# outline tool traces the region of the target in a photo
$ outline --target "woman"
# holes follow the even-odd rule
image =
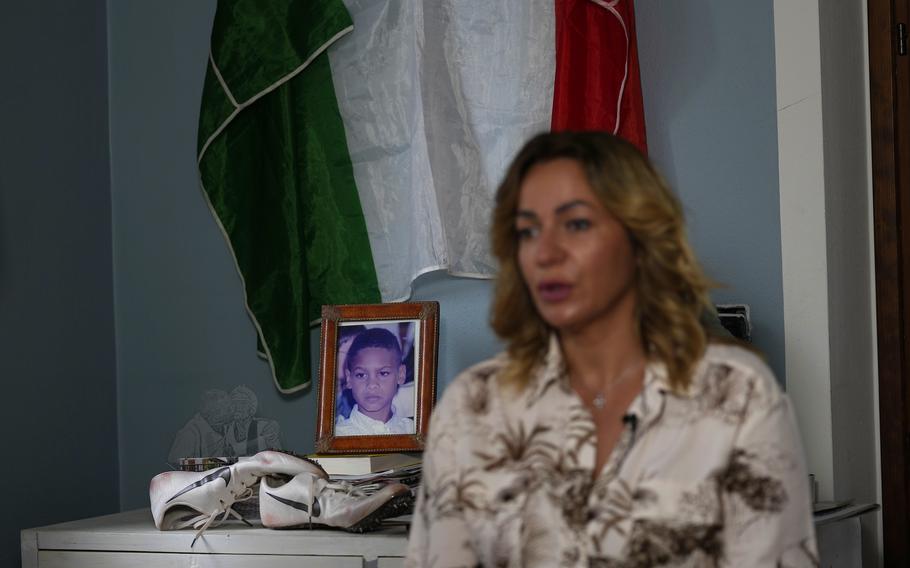
[[[809,566],[817,564],[807,477],[791,405],[760,358],[729,339],[710,336],[700,317],[713,309],[707,296],[708,284],[686,240],[681,206],[647,160],[626,142],[604,133],[557,133],[536,136],[519,152],[499,189],[493,219],[493,250],[501,265],[496,284],[491,326],[506,341],[507,353],[467,370],[451,384],[434,412],[425,453],[424,478],[412,525],[408,563],[412,566],[766,566]]]

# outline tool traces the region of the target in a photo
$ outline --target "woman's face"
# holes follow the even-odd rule
[[[521,185],[515,224],[518,238],[518,263],[525,282],[541,317],[551,326],[563,332],[581,331],[593,322],[599,322],[618,314],[630,317],[634,314],[635,298],[634,280],[636,263],[632,245],[625,229],[602,205],[588,183],[581,165],[573,159],[561,158],[532,166]]]

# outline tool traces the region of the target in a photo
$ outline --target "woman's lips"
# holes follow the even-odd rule
[[[561,282],[545,282],[538,285],[537,289],[539,298],[544,302],[553,303],[565,300],[570,294],[572,290],[572,286],[569,284]]]

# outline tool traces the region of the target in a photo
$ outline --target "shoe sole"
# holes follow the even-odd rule
[[[391,499],[379,507],[372,513],[350,527],[344,529],[345,531],[355,533],[362,533],[374,531],[381,527],[381,523],[385,519],[405,514],[412,511],[414,502],[414,498],[409,491]]]
[[[282,527],[268,527],[277,530],[323,529],[338,530],[359,534],[374,531],[380,528],[384,519],[410,513],[413,509],[414,497],[408,492],[393,497],[361,520],[349,527],[333,526],[314,522]]]

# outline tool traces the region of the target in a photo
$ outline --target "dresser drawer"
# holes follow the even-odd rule
[[[263,568],[364,568],[363,557],[325,557],[303,556],[259,555],[200,554],[75,551],[38,551],[38,564],[40,568],[229,568],[246,568],[250,567]]]
[[[354,534],[333,530],[273,530],[231,522],[210,528],[194,543],[195,530],[161,532],[154,528],[150,511],[146,509],[23,530],[21,540],[22,568],[86,568],[131,567],[170,568],[402,568],[407,545],[407,526],[392,523],[381,530],[365,534]]]

